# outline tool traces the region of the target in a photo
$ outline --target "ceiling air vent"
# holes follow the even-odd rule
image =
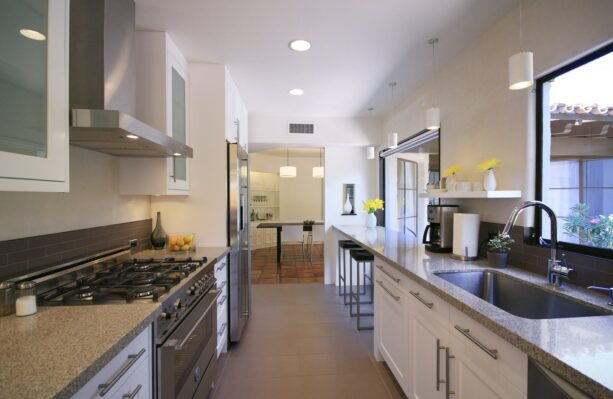
[[[314,124],[312,123],[289,123],[288,126],[288,133],[291,134],[305,134],[310,135],[314,134]]]

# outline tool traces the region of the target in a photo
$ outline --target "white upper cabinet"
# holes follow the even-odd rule
[[[32,1],[5,1],[0,3],[0,29],[2,33],[0,44],[0,132],[0,191],[30,191],[67,192],[69,188],[69,147],[68,67],[69,38],[68,21],[69,8],[67,0]]]
[[[190,145],[188,115],[188,68],[186,59],[166,32],[137,31],[135,35],[136,75],[136,117],[146,123],[185,144]],[[190,159],[175,156],[168,158],[120,158],[120,193],[126,195],[188,195],[190,188]]]
[[[225,134],[227,142],[237,143],[246,150],[248,149],[248,112],[235,83],[227,70],[225,70]]]

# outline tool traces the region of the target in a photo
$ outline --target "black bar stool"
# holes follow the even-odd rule
[[[372,330],[374,326],[361,326],[361,317],[366,316],[373,316],[375,312],[362,313],[360,310],[360,304],[373,304],[374,288],[372,280],[374,257],[370,252],[360,249],[354,249],[350,251],[350,274],[349,278],[350,292],[350,317],[357,316],[357,330]],[[361,295],[360,285],[362,285],[364,294],[366,293],[366,280],[368,279],[370,283],[370,300],[362,302]],[[357,266],[356,270],[357,290],[353,291],[353,261]],[[353,313],[353,307],[355,301],[357,308],[357,313]],[[366,265],[369,266],[370,275],[367,275],[366,270]],[[362,275],[362,284],[360,284],[360,275]],[[362,271],[360,274],[360,266],[362,266]]]
[[[338,264],[339,286],[339,296],[343,295],[343,299],[345,306],[347,303],[347,297],[346,272],[346,251],[356,249],[362,248],[360,246],[351,240],[339,240],[338,245]],[[341,294],[341,287],[343,292]],[[341,286],[342,281],[342,288]]]

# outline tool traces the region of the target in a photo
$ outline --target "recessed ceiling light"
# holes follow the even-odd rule
[[[183,155],[177,152],[176,151],[173,155],[178,157],[181,156]]]
[[[298,40],[292,40],[289,44],[290,49],[297,52],[303,52],[307,51],[311,48],[311,44],[309,41],[301,39],[296,39]]]
[[[37,41],[42,41],[46,40],[46,36],[43,34],[37,31],[29,29],[20,29],[20,34],[27,38]]]
[[[132,139],[134,140],[139,138],[138,136],[131,134],[126,135],[127,138]]]
[[[300,96],[304,94],[304,90],[300,89],[291,89],[290,91],[289,89],[289,94],[293,95],[294,96]]]

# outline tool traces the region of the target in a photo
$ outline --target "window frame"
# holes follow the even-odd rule
[[[553,79],[610,53],[613,52],[613,41],[555,70],[540,77],[535,80],[536,102],[536,141],[535,145],[536,153],[535,199],[539,201],[543,200],[543,151],[544,147],[543,138],[543,85],[547,82]],[[572,252],[580,253],[585,255],[611,259],[613,256],[613,250],[609,249],[558,241],[559,249]],[[550,240],[542,238],[542,212],[535,212],[534,229],[534,236],[537,246],[548,246]]]

